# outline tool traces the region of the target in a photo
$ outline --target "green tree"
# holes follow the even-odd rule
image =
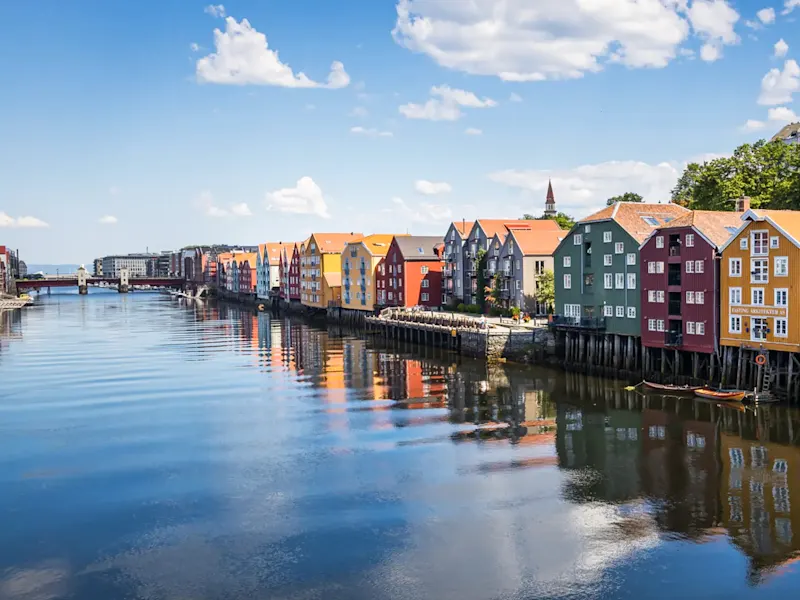
[[[752,208],[800,209],[800,146],[786,144],[780,141],[770,142],[761,140],[755,143],[739,146],[730,157],[722,157],[701,163],[690,163],[685,169],[672,192],[672,201],[688,208],[710,210],[735,210],[732,200],[745,196],[750,197]]]
[[[606,205],[610,206],[618,202],[631,202],[640,203],[644,201],[643,197],[637,193],[629,192],[624,193],[624,194],[612,197],[608,199]]]
[[[527,213],[523,215],[522,220],[540,220],[549,219],[557,222],[560,228],[565,230],[569,230],[576,224],[574,218],[562,212],[558,212],[555,216],[547,216],[535,217],[532,215]]]
[[[538,281],[538,288],[536,292],[536,299],[547,306],[549,311],[553,310],[555,299],[555,293],[554,274],[552,270],[545,270],[539,278]]]

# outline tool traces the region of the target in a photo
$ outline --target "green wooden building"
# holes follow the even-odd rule
[[[688,212],[678,205],[619,202],[583,219],[574,226],[555,251],[554,260],[556,313],[552,322],[552,326],[611,334],[638,337],[641,330],[641,301],[639,247],[652,230]]]

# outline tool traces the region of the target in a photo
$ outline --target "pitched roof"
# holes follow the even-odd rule
[[[682,227],[693,227],[717,247],[721,247],[742,224],[742,213],[729,211],[712,211],[694,210],[658,228],[658,231]]]
[[[443,238],[438,236],[397,236],[394,240],[405,260],[438,260],[439,256],[436,251],[436,247],[443,243]]]
[[[552,186],[552,182],[549,180],[548,184],[548,188],[546,197],[546,201],[549,203],[554,203],[555,201],[554,194]]]
[[[474,224],[474,221],[454,221],[451,225],[459,232],[462,237],[465,237],[471,230]]]
[[[260,246],[260,252],[263,254],[265,246],[266,248],[269,264],[273,266],[278,266],[280,263],[280,259],[285,248],[286,249],[293,248],[295,242],[287,243],[277,242],[279,243],[268,243]]]
[[[341,279],[342,277],[340,272],[328,272],[324,274],[325,281],[328,287],[341,287]]]
[[[372,256],[386,256],[390,247],[392,240],[396,237],[406,237],[402,234],[373,234],[365,237],[361,240],[357,242],[349,242],[353,244],[358,243],[363,245]]]
[[[557,222],[550,219],[523,220],[519,219],[479,219],[476,223],[480,226],[488,238],[492,238],[496,234],[500,232],[506,233],[512,229],[530,229],[538,231],[561,231]]]
[[[567,236],[568,232],[562,230],[556,231],[539,231],[527,229],[529,230],[514,230],[509,234],[516,242],[521,251],[524,256],[548,256],[553,254],[562,240]]]
[[[319,253],[334,253],[338,254],[342,252],[346,244],[353,241],[357,241],[364,237],[362,233],[354,233],[315,233],[311,236],[316,242]]]
[[[657,227],[661,226],[687,213],[688,209],[672,203],[659,204],[653,203],[617,202],[581,220],[580,223],[589,223],[609,220],[613,220],[638,242],[642,243],[647,236]]]
[[[771,138],[771,141],[784,140],[790,137],[800,136],[800,122],[794,122],[796,123],[791,123],[785,126],[776,134]]]
[[[239,265],[246,263],[250,266],[251,269],[255,269],[257,264],[257,253],[239,253],[235,255]]]
[[[760,218],[765,218],[769,221],[786,235],[789,236],[796,245],[800,246],[800,211],[786,210],[772,210],[752,209],[746,212],[742,218],[743,220],[748,217],[751,213]]]

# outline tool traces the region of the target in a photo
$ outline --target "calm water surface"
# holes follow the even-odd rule
[[[383,346],[336,329],[324,329],[227,306],[196,306],[151,293],[44,296],[33,309],[0,315],[0,599],[342,599],[725,598],[795,598],[800,588],[800,417],[778,406],[746,412],[709,403],[624,392],[620,384],[541,369],[523,369],[464,361],[438,350]]]

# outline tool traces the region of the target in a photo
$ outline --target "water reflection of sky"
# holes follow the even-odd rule
[[[0,598],[345,598],[770,598],[797,588],[799,574],[793,562],[800,545],[794,478],[800,459],[789,429],[800,426],[795,413],[774,407],[757,415],[685,400],[625,394],[618,384],[545,370],[483,365],[434,350],[381,346],[343,331],[326,330],[229,306],[191,306],[158,295],[52,297],[0,330]]]

